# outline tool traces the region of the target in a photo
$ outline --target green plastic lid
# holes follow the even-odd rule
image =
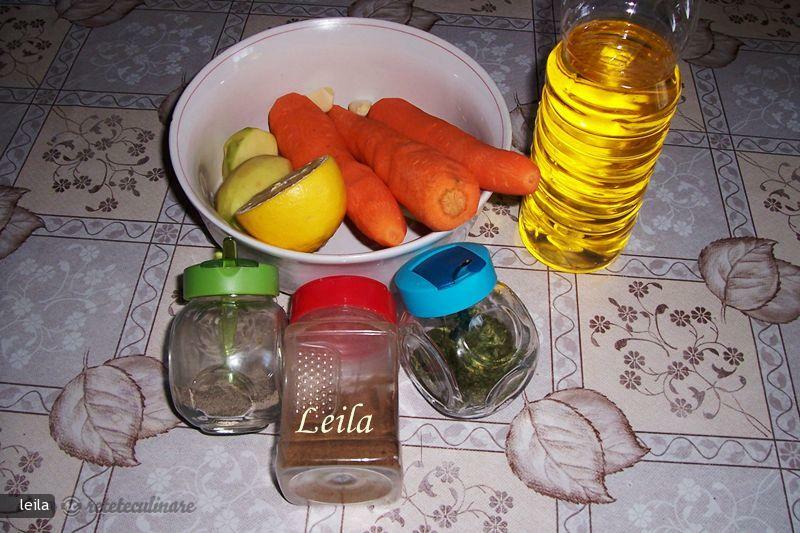
[[[278,271],[275,266],[237,257],[236,242],[230,237],[226,237],[223,242],[223,248],[221,257],[188,267],[183,272],[183,299],[188,300],[199,297],[208,296],[243,295],[261,295],[274,296],[278,294]]]

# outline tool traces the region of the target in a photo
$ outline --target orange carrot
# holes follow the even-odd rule
[[[383,123],[414,140],[428,145],[464,165],[478,178],[481,188],[505,194],[520,195],[532,193],[537,187],[540,177],[539,170],[530,159],[518,153],[493,147],[484,143],[453,125],[423,111],[407,101],[399,98],[384,98],[375,103],[370,109],[368,117]]]
[[[406,234],[406,222],[397,201],[383,182],[369,167],[357,162],[349,152],[345,143],[329,117],[305,96],[295,93],[289,93],[277,99],[269,113],[270,132],[275,135],[280,153],[287,157],[296,169],[321,156],[330,155],[335,159],[341,171],[345,182],[347,197],[347,216],[366,237],[384,246],[393,246],[401,244]]]
[[[380,123],[357,115],[335,105],[328,113],[345,140],[352,154],[359,160],[371,166],[377,175],[384,180],[398,201],[418,220],[430,228],[437,231],[453,229],[468,220],[476,213],[480,192],[476,179],[466,168],[426,145],[413,141]]]

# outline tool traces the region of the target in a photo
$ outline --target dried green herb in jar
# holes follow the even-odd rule
[[[489,250],[475,243],[452,243],[423,252],[407,263],[396,273],[394,282],[404,305],[400,320],[403,349],[401,363],[420,394],[439,412],[455,418],[474,419],[490,415],[521,393],[533,375],[538,347],[538,339],[533,321],[524,304],[510,288],[497,280]]]
[[[468,309],[447,317],[443,326],[428,330],[427,335],[439,348],[452,372],[464,401],[471,404],[484,402],[492,388],[502,379],[517,362],[516,351],[513,334],[505,324],[496,318],[482,314],[477,314],[474,309]]]

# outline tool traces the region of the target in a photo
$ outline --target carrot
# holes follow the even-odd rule
[[[416,141],[426,144],[464,165],[478,177],[481,188],[505,194],[520,195],[532,193],[537,187],[540,177],[539,170],[530,159],[516,152],[499,149],[484,143],[453,125],[423,111],[407,101],[399,98],[384,98],[375,103],[370,109],[368,117],[381,122]]]
[[[480,192],[476,178],[463,166],[426,145],[411,140],[381,123],[357,115],[338,106],[334,106],[328,113],[356,159],[369,165],[386,184],[397,199],[415,218],[430,228],[437,231],[453,229],[468,220],[476,213]]]
[[[269,124],[271,132],[276,138],[279,151],[290,160],[295,169],[323,155],[330,155],[336,160],[344,178],[347,196],[347,216],[366,237],[384,246],[393,246],[401,244],[406,234],[406,222],[397,201],[383,182],[369,167],[357,162],[349,152],[345,143],[330,118],[305,96],[295,93],[290,93],[278,98],[269,113]]]

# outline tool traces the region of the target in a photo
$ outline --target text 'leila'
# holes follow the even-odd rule
[[[328,433],[334,431],[338,433],[368,433],[372,431],[372,415],[365,415],[360,418],[356,424],[355,420],[357,407],[364,407],[364,403],[357,403],[352,407],[345,427],[345,413],[335,416],[330,414],[325,417],[319,426],[312,429],[305,428],[306,419],[309,414],[317,411],[317,407],[310,407],[305,410],[302,416],[299,427],[296,433]],[[342,406],[343,411],[348,410],[347,406]],[[334,423],[337,424],[334,430]]]

